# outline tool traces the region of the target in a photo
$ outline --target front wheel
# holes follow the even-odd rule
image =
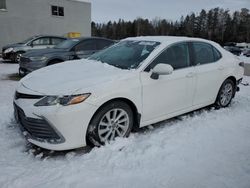
[[[20,77],[24,77],[26,74],[20,67],[18,73]]]
[[[217,107],[219,107],[220,109],[220,107],[224,108],[228,106],[231,102],[232,98],[234,97],[235,91],[235,87],[236,87],[234,83],[231,79],[228,79],[224,81],[220,89],[215,103]]]
[[[115,137],[125,137],[129,136],[130,133],[133,126],[133,113],[130,107],[127,103],[120,101],[114,101],[110,103],[109,103],[101,108],[94,116],[91,121],[88,128],[87,135],[87,140],[92,144],[96,146],[104,145],[106,143],[111,141],[115,139]]]
[[[17,63],[20,61],[20,55],[25,52],[17,52],[14,56],[14,62]]]

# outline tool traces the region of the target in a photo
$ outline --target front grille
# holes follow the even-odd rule
[[[26,57],[22,56],[20,56],[20,62],[30,62],[30,59]]]
[[[62,142],[62,139],[57,133],[50,125],[47,121],[43,119],[39,119],[27,117],[26,116],[23,110],[15,104],[14,105],[16,116],[16,117],[18,120],[20,127],[22,131],[27,131],[30,137],[37,140],[42,141],[46,140],[46,141],[55,143]]]
[[[40,99],[45,96],[41,95],[32,95],[28,94],[20,93],[16,91],[15,94],[15,98],[16,100],[21,98],[24,99]]]

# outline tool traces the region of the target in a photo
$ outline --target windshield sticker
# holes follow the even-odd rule
[[[156,44],[156,42],[144,41],[143,41],[139,43],[139,45],[143,45],[152,46]]]

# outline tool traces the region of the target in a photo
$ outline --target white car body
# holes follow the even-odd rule
[[[136,108],[140,118],[139,126],[142,127],[179,115],[201,108],[214,103],[221,85],[227,78],[232,77],[237,81],[243,78],[243,68],[239,66],[240,60],[225,50],[219,45],[213,42],[201,39],[184,37],[167,37],[138,37],[125,39],[125,40],[154,41],[161,43],[140,65],[137,69],[129,70],[124,70],[102,63],[90,60],[81,60],[55,65],[36,71],[25,77],[20,81],[16,91],[24,94],[33,95],[54,96],[88,93],[92,94],[83,102],[78,104],[67,106],[58,105],[37,107],[33,105],[41,99],[18,98],[14,99],[14,104],[23,110],[26,117],[38,119],[45,119],[56,131],[62,138],[60,142],[53,143],[35,139],[31,137],[27,137],[28,141],[41,147],[53,150],[64,150],[82,147],[86,145],[86,132],[91,119],[97,110],[105,103],[113,99],[124,99],[131,102]],[[198,41],[210,44],[216,48],[221,54],[222,58],[214,63],[202,65],[191,66],[186,68],[175,70],[169,75],[161,75],[158,80],[150,78],[151,72],[145,72],[144,70],[163,50],[176,43],[189,41]]]

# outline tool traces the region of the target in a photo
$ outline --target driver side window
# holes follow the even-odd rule
[[[32,45],[36,46],[39,45],[49,45],[50,43],[50,39],[48,38],[41,38],[34,40],[32,43]]]
[[[190,65],[189,53],[188,44],[186,43],[180,43],[169,47],[162,52],[146,69],[146,71],[150,71],[152,69],[158,64],[168,64],[170,65],[175,69],[173,70],[189,67]]]

